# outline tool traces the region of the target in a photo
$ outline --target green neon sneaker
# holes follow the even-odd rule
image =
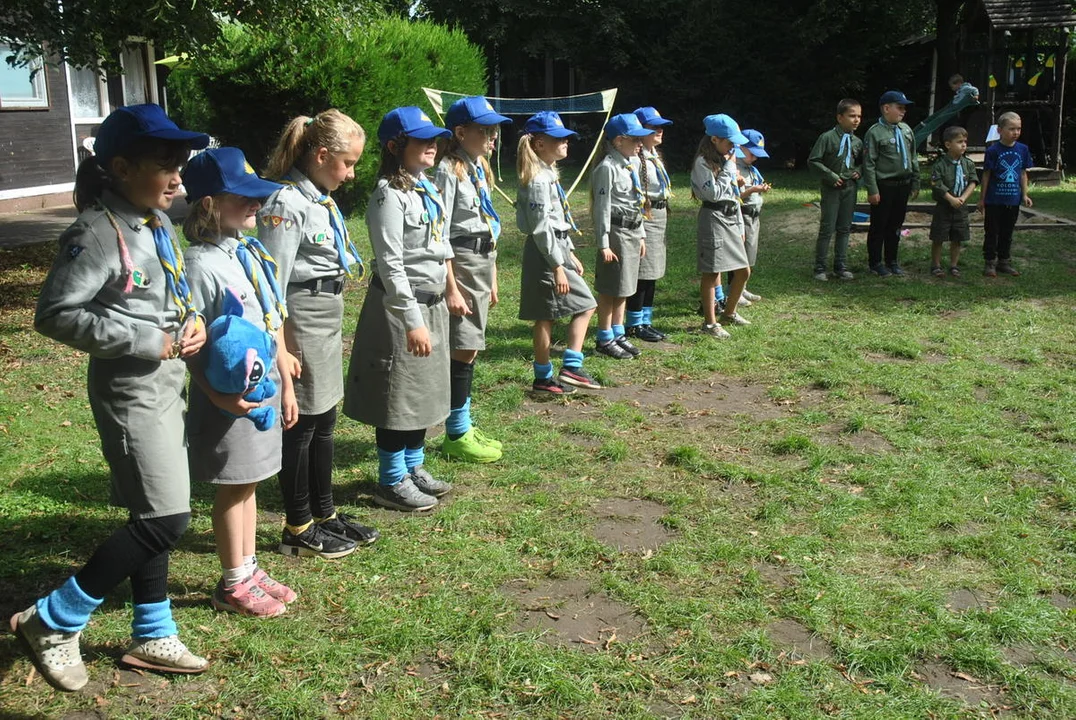
[[[486,435],[477,427],[472,427],[472,431],[474,432],[475,439],[480,443],[494,448],[498,450],[503,450],[503,444],[499,441]]]
[[[476,436],[474,427],[466,433],[453,441],[446,436],[442,445],[442,453],[448,458],[469,462],[482,463],[490,463],[499,460],[502,456],[502,451],[495,447],[481,443]]]

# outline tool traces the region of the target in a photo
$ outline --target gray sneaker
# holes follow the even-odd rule
[[[718,322],[722,325],[727,325],[746,326],[751,324],[751,322],[737,313],[737,312],[730,314],[721,314],[718,319]]]
[[[29,652],[30,657],[41,676],[56,689],[64,691],[76,691],[85,686],[88,681],[87,669],[82,660],[79,645],[80,632],[67,633],[54,630],[45,625],[38,613],[35,604],[21,613],[12,616],[9,623],[12,631],[17,635]]]
[[[373,494],[372,498],[375,503],[382,506],[406,512],[424,511],[433,509],[438,503],[437,498],[422,492],[416,485],[411,475],[406,475],[399,483],[390,486],[379,485]]]
[[[719,324],[716,323],[712,324],[703,324],[700,331],[704,334],[719,339],[728,339],[732,336]]]
[[[814,274],[814,280],[822,282],[828,281],[828,274],[824,271],[819,271]]]
[[[121,658],[121,662],[130,666],[164,673],[197,674],[205,671],[209,664],[208,660],[190,652],[183,642],[179,640],[178,634],[159,638],[133,638],[130,646]]]
[[[835,276],[840,280],[853,280],[855,275],[846,269],[835,270]]]
[[[753,303],[762,300],[761,296],[744,289],[741,295],[742,299],[745,299]]]
[[[424,464],[414,468],[411,474],[412,481],[419,491],[427,495],[438,498],[448,493],[453,489],[450,483],[436,479],[425,469]]]

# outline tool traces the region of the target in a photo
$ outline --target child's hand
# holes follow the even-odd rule
[[[492,285],[490,297],[490,308],[495,307],[499,302],[499,286],[497,281],[495,280]]]
[[[601,251],[603,262],[607,264],[615,262],[619,262],[618,256],[609,248],[603,248]]]
[[[463,295],[456,287],[446,293],[446,303],[449,313],[454,316],[464,317],[473,314]]]
[[[570,290],[570,286],[568,282],[565,269],[561,266],[557,266],[554,271],[554,276],[555,290],[558,295],[567,295]]]
[[[260,406],[260,403],[254,403],[244,400],[242,393],[228,394],[215,392],[210,393],[210,398],[214,405],[225,412],[232,415],[241,417],[245,415],[251,410]]]
[[[977,204],[978,211],[981,213],[985,213],[985,197],[981,196]]]
[[[195,316],[194,319],[185,323],[180,341],[180,351],[179,356],[184,359],[192,357],[198,353],[207,340],[205,325],[201,316]]]
[[[409,330],[406,335],[407,341],[407,351],[418,357],[428,357],[432,352],[433,345],[427,328],[423,326],[412,330]]]
[[[281,416],[284,429],[289,429],[295,425],[299,418],[299,411],[293,387],[289,386],[284,391],[281,400]]]
[[[851,177],[852,180],[857,180],[860,178],[860,174],[857,170],[855,173],[854,171]]]
[[[918,198],[920,192],[918,188],[911,193],[909,198],[910,200],[914,200]]]
[[[572,261],[579,275],[583,276],[584,272],[584,268],[581,262],[576,255],[572,252],[571,257]]]
[[[955,197],[949,194],[947,200],[953,209],[959,209],[964,203],[963,199],[959,197]]]
[[[760,189],[757,191],[764,193],[769,191],[772,189],[772,185],[769,183],[765,183],[757,187]]]
[[[1032,207],[1033,205],[1032,199],[1031,199],[1029,195],[1024,195],[1023,201],[1025,206],[1028,207]]]
[[[279,350],[281,358],[283,373],[293,378],[297,379],[301,377],[302,369],[300,361],[292,354],[282,347]]]
[[[880,194],[872,194],[868,196],[869,205],[876,206],[880,203]]]
[[[842,188],[845,184],[845,183],[844,179],[838,177],[836,181],[833,183],[833,187],[838,188]]]

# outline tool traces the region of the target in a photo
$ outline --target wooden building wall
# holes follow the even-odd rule
[[[75,173],[66,75],[62,65],[50,63],[45,66],[49,105],[48,109],[0,109],[0,191],[73,182]]]

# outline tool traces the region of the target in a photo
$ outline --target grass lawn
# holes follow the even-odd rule
[[[137,674],[116,665],[129,633],[129,592],[122,587],[102,606],[82,639],[92,682],[82,693],[60,695],[34,675],[10,633],[0,639],[0,715],[5,717],[494,718],[853,718],[1076,717],[1076,394],[1076,234],[1071,230],[1018,232],[1013,255],[1023,277],[984,280],[978,247],[968,248],[961,280],[931,278],[925,230],[903,239],[901,257],[909,278],[882,280],[867,276],[863,234],[852,238],[853,282],[811,280],[817,213],[809,177],[775,171],[763,218],[759,264],[749,286],[765,299],[742,313],[754,322],[723,343],[696,334],[695,209],[680,175],[670,221],[670,271],[659,284],[655,326],[670,332],[670,343],[647,347],[638,361],[586,360],[609,389],[542,404],[530,399],[530,328],[516,319],[521,241],[506,203],[500,262],[502,304],[491,313],[490,348],[477,363],[475,409],[481,427],[507,446],[501,463],[478,467],[444,462],[430,437],[430,466],[458,489],[435,513],[420,518],[374,508],[368,498],[377,467],[372,430],[341,417],[336,436],[338,501],[382,530],[382,541],[339,561],[296,560],[277,555],[281,508],[275,480],[261,491],[260,562],[302,595],[285,616],[265,622],[214,613],[207,600],[219,574],[210,524],[211,491],[196,485],[192,526],[173,556],[171,591],[184,641],[214,662],[206,675],[182,680]],[[54,253],[51,244],[0,252],[0,607],[6,618],[64,580],[124,516],[108,504],[108,478],[85,396],[85,356],[32,333],[32,303]],[[1040,209],[1076,218],[1076,184],[1032,192]],[[345,326],[348,347],[365,290],[352,287]],[[579,253],[592,277],[594,248],[588,237]],[[364,224],[356,218],[351,229],[369,255]]]

